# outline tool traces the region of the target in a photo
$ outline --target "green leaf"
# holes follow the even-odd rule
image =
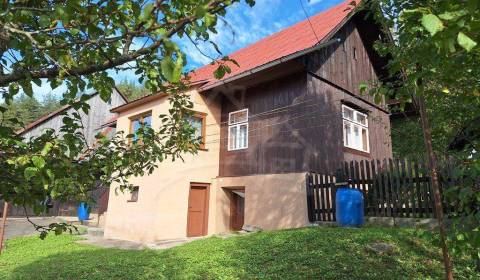
[[[422,16],[421,22],[425,29],[433,36],[438,32],[443,30],[444,26],[442,22],[436,15],[432,14],[427,14]]]
[[[361,82],[359,85],[359,89],[362,94],[366,92],[368,87],[368,86],[365,82]]]
[[[457,35],[457,40],[460,46],[461,46],[466,50],[469,52],[470,51],[478,44],[468,36],[462,32],[459,32],[458,37]]]
[[[24,178],[27,180],[29,180],[37,174],[38,170],[36,167],[27,167],[24,171]]]
[[[53,146],[54,145],[50,142],[47,142],[43,148],[41,152],[42,157],[43,156],[47,155],[49,151],[50,151]]]
[[[214,72],[214,77],[217,79],[222,79],[224,77],[225,73],[225,69],[224,69],[223,65],[220,65]]]
[[[164,77],[169,81],[174,83],[179,81],[181,76],[181,71],[183,64],[183,60],[182,62],[180,58],[175,62],[173,61],[171,57],[166,57],[162,60],[161,65],[161,70]]]
[[[146,19],[150,17],[154,7],[153,3],[148,3],[150,4],[145,5],[142,16],[143,19]]]
[[[51,180],[53,181],[55,177],[55,176],[53,172],[51,169],[47,169],[46,172],[47,175],[50,179]]]
[[[205,25],[208,26],[214,26],[216,23],[216,16],[210,13],[206,13],[204,19],[205,17]]]
[[[33,164],[39,169],[43,168],[45,166],[45,162],[44,158],[37,156],[33,156],[32,159]]]

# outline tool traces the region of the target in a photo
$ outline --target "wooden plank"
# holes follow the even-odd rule
[[[388,182],[387,182],[389,197],[388,195],[390,212],[391,217],[396,217],[395,200],[394,176],[393,169],[393,161],[390,157],[390,159],[387,159],[387,165],[388,165],[387,169],[388,177]]]
[[[399,198],[399,177],[397,160],[395,159],[391,159],[392,167],[391,166],[392,180],[392,187],[393,201],[394,201],[393,205],[394,209],[395,217],[401,217],[401,210]]]
[[[371,186],[374,184],[366,183],[368,182],[372,179],[371,172],[370,162],[367,160],[365,162],[365,168],[366,172],[365,177],[366,181],[365,187],[366,185],[365,200],[365,206],[366,204],[368,210],[366,215],[373,216],[373,209],[371,203],[371,192],[373,187]]]
[[[319,187],[318,196],[317,198],[319,202],[319,209],[321,209],[321,213],[318,218],[322,221],[325,221],[326,213],[325,215],[326,206],[324,200],[325,195],[324,194],[325,185],[324,184],[324,178],[323,180],[324,175],[320,174],[319,173],[318,181]]]
[[[368,213],[368,206],[366,200],[366,196],[367,190],[365,182],[366,182],[365,177],[365,164],[364,160],[361,160],[360,163],[360,185],[360,189],[362,192],[364,200],[364,215],[367,215]]]
[[[349,167],[348,162],[344,162],[344,174],[345,178],[344,179],[348,182],[351,177],[351,175],[349,171]]]
[[[328,214],[328,220],[331,221],[335,221],[335,206],[334,199],[333,195],[334,195],[332,186],[335,186],[335,181],[333,178],[333,176],[327,176],[326,186],[327,186],[326,190],[327,196],[326,194],[327,202],[327,208],[329,209]]]
[[[412,164],[411,160],[407,160],[406,163],[406,169],[407,173],[406,174],[408,191],[409,205],[409,209],[411,214],[411,218],[416,217],[415,199],[414,184],[413,162]]]
[[[330,189],[331,205],[332,213],[332,221],[336,221],[336,190],[335,181],[333,176],[331,176],[330,179]]]
[[[429,197],[427,188],[429,187],[430,183],[430,177],[427,169],[424,160],[420,160],[420,168],[422,176],[421,184],[420,185],[422,202],[421,200],[422,209],[424,214],[424,217],[433,217],[433,212],[430,211],[429,202]]]
[[[382,166],[384,177],[383,176],[384,182],[384,193],[386,212],[387,217],[392,217],[391,198],[390,199],[391,194],[390,189],[390,181],[389,183],[390,177],[390,172],[388,172],[388,163],[387,159],[383,159],[383,168]]]
[[[369,191],[373,194],[369,197],[373,198],[371,200],[373,203],[373,209],[375,216],[379,216],[380,214],[378,201],[379,197],[379,193],[378,188],[379,190],[378,181],[378,176],[377,171],[376,173],[377,168],[375,164],[375,160],[372,160],[371,163],[372,179],[374,179],[372,183],[372,189]]]
[[[401,166],[401,162],[398,158],[394,160],[395,166],[394,170],[396,178],[396,193],[397,205],[396,203],[397,211],[397,216],[400,217],[404,217],[403,199],[402,194],[402,181]]]
[[[416,204],[417,210],[416,208],[418,217],[423,217],[423,213],[421,201],[421,196],[420,181],[419,166],[418,162],[415,161],[414,164],[415,180],[414,178],[415,185],[414,183],[415,194]]]
[[[355,176],[354,161],[350,161],[350,172],[349,176],[350,174],[351,183],[349,185],[350,188],[355,188]]]
[[[401,159],[400,161],[399,159],[399,167],[400,179],[401,183],[400,186],[400,191],[402,212],[402,216],[407,218],[410,217],[410,212],[408,207],[409,203],[408,189],[408,185],[406,173],[406,164],[405,159]]]
[[[367,190],[365,183],[365,164],[364,160],[361,160],[359,163],[359,188],[365,196],[366,188]]]
[[[377,168],[378,174],[377,172],[378,180],[378,185],[377,189],[379,194],[378,205],[379,203],[379,216],[385,217],[386,215],[385,203],[384,194],[384,176],[381,163],[380,160],[377,160]]]
[[[360,190],[362,191],[361,187],[360,176],[360,170],[359,163],[360,162],[356,161],[354,163],[354,174],[355,182],[356,182],[354,186],[355,189]]]

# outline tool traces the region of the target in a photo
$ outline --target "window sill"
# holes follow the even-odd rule
[[[127,203],[136,202],[138,202],[138,200],[127,200]]]
[[[366,152],[362,151],[347,147],[343,147],[343,151],[347,153],[363,156],[369,158],[371,158],[371,156],[369,152]]]
[[[227,148],[227,152],[238,152],[245,151],[249,148],[243,148],[239,149],[234,149],[228,150]]]
[[[209,151],[209,149],[204,147],[201,147],[197,149],[200,151]]]

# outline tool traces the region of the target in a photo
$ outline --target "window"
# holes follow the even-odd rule
[[[135,116],[130,118],[131,122],[130,133],[134,135],[132,139],[133,142],[136,142],[138,140],[137,131],[142,127],[151,127],[151,122],[152,118],[151,111],[149,111]]]
[[[353,51],[353,57],[356,61],[357,59],[357,50],[354,46]]]
[[[230,151],[244,149],[248,148],[248,109],[241,110],[229,113],[228,128],[228,150]]]
[[[136,188],[135,186],[131,192],[131,198],[126,202],[136,202],[138,201],[139,187],[137,186]]]
[[[344,146],[350,148],[358,150],[365,152],[369,152],[368,122],[367,115],[342,104],[343,124],[343,128]]]
[[[192,137],[192,140],[196,140],[200,139],[200,144],[199,148],[201,149],[205,149],[205,141],[206,115],[205,113],[193,112],[192,114],[185,116],[185,118],[190,125],[195,129],[195,132]]]

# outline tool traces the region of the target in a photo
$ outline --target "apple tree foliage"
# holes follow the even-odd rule
[[[217,21],[223,19],[229,6],[242,0],[68,0],[8,0],[0,2],[0,93],[4,101],[0,107],[0,198],[14,205],[33,208],[37,214],[45,210],[45,200],[49,198],[60,201],[91,201],[91,192],[95,187],[115,185],[122,191],[132,189],[129,178],[150,173],[163,161],[181,158],[184,153],[195,153],[198,146],[197,140],[192,142],[193,129],[184,120],[184,115],[192,105],[183,93],[188,85],[188,75],[182,71],[187,62],[186,55],[175,41],[187,38],[195,43],[209,43],[218,48],[209,36],[216,32]],[[119,132],[112,137],[98,135],[95,145],[88,145],[83,134],[80,112],[89,113],[88,96],[81,94],[87,91],[96,91],[105,102],[110,99],[114,85],[113,72],[133,70],[143,85],[153,94],[161,92],[169,94],[170,106],[169,114],[161,116],[162,124],[160,128],[144,127],[137,132],[138,141],[132,141],[134,136]],[[33,84],[40,86],[47,85],[54,89],[62,85],[67,88],[61,99],[62,105],[71,105],[76,111],[72,114],[63,114],[63,127],[58,131],[46,130],[40,135],[27,139],[18,135],[15,128],[23,124],[21,120],[5,114],[6,108],[18,94],[33,95]],[[218,53],[218,59],[211,62],[218,64],[215,77],[220,78],[230,71],[229,65],[234,62]],[[48,226],[35,225],[43,237],[49,232],[60,233],[70,229],[64,224],[53,224]],[[250,6],[254,5],[254,0],[244,0]]]

